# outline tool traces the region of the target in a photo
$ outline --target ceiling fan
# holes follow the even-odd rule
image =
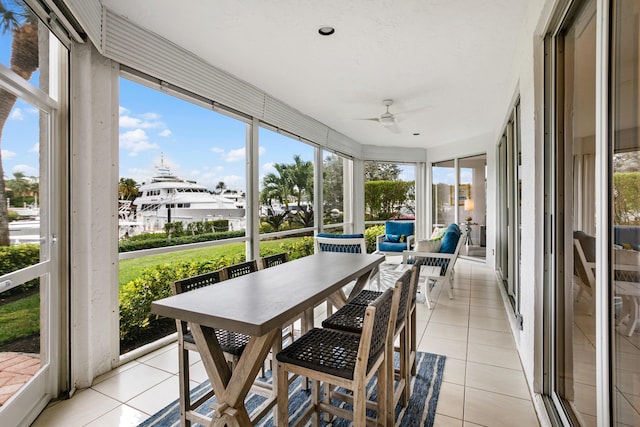
[[[383,99],[383,105],[386,106],[386,111],[378,117],[368,118],[362,120],[376,121],[383,125],[386,128],[395,133],[399,133],[400,131],[396,124],[396,120],[394,115],[389,111],[389,107],[393,104],[393,99]]]

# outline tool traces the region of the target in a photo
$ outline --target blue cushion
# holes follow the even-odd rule
[[[440,253],[454,253],[460,236],[459,232],[448,230],[445,234],[442,240],[442,244],[440,249]]]
[[[385,234],[400,235],[406,235],[404,236],[414,235],[414,223],[410,221],[387,221],[385,224]]]
[[[395,234],[386,234],[385,237],[384,241],[387,242],[396,243],[400,243],[400,237],[402,236]]]
[[[323,233],[319,233],[318,232],[317,237],[339,238],[344,238],[348,239],[355,238],[364,238],[364,234],[339,234]]]
[[[447,227],[447,231],[454,231],[458,233],[459,234],[461,234],[461,231],[459,227],[456,223],[452,223]]]
[[[402,243],[398,243],[388,242],[383,241],[378,244],[378,250],[386,252],[401,252],[407,249],[407,244],[406,242]]]

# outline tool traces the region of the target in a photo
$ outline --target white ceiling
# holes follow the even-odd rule
[[[189,50],[217,67],[246,81],[304,113],[363,144],[410,147],[430,147],[495,132],[509,106],[503,105],[504,94],[515,90],[505,87],[512,65],[519,27],[523,24],[526,7],[526,0],[242,0],[135,0],[101,0],[109,9]],[[381,101],[388,98],[395,100],[389,110],[396,115],[399,133],[394,133],[377,122],[359,119],[377,117],[386,110]],[[318,34],[319,26],[335,27],[335,34],[326,38]]]

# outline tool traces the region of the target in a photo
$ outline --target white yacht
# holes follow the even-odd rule
[[[234,200],[220,195],[212,194],[205,186],[197,184],[196,181],[185,180],[171,174],[170,170],[163,165],[157,168],[159,174],[151,178],[149,182],[142,183],[140,187],[141,195],[134,200],[132,204],[136,207],[135,222],[141,223],[145,232],[150,232],[163,230],[166,223],[179,221],[184,223],[208,221],[219,219],[230,219],[230,230],[244,229],[245,208],[239,208]]]

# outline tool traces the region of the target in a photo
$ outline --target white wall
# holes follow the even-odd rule
[[[543,138],[544,132],[543,87],[544,83],[543,52],[543,32],[551,12],[558,0],[529,0],[527,13],[522,25],[520,35],[507,90],[501,94],[505,112],[505,122],[516,98],[520,97],[520,118],[522,151],[521,260],[520,283],[521,314],[523,318],[523,329],[514,328],[513,332],[528,383],[534,391],[541,392],[539,383],[541,366],[542,312],[544,220],[544,163]],[[496,144],[503,127],[496,129],[495,142]]]

